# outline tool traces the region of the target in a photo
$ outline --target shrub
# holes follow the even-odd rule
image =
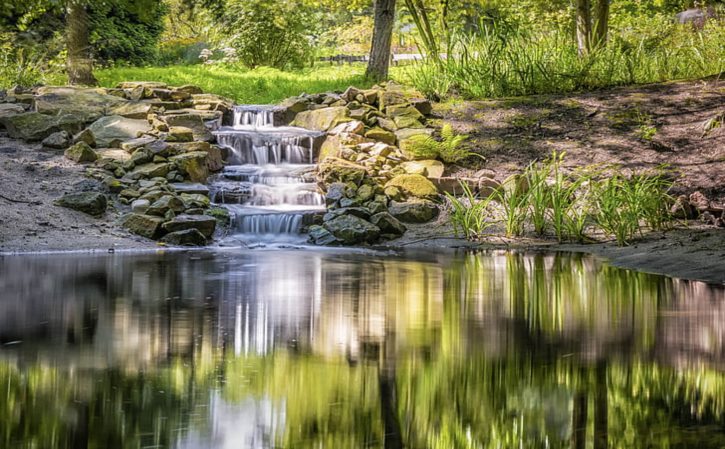
[[[302,67],[310,60],[312,49],[310,29],[315,22],[308,11],[297,2],[277,0],[230,0],[220,21],[229,37],[229,45],[237,50],[237,55],[243,63],[249,67],[267,66],[277,68]]]
[[[410,151],[418,157],[432,159],[438,158],[447,163],[456,163],[472,156],[483,157],[460,146],[468,139],[467,135],[456,134],[450,124],[445,124],[441,131],[441,140],[439,141],[430,136],[424,135],[416,135],[411,138]]]

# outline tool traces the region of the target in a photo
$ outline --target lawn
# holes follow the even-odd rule
[[[363,88],[369,87],[372,83],[364,78],[365,64],[339,66],[323,65],[293,72],[289,72],[268,68],[247,69],[243,68],[217,65],[201,65],[158,67],[123,67],[96,70],[95,74],[102,86],[110,88],[123,81],[157,81],[176,86],[193,83],[208,92],[225,96],[240,104],[267,104],[276,103],[286,98],[304,93],[315,93],[339,90],[341,91],[352,85]]]

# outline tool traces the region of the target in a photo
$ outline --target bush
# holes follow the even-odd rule
[[[461,135],[455,134],[451,125],[445,124],[441,131],[441,141],[438,141],[431,137],[426,135],[416,135],[411,138],[410,151],[417,156],[422,158],[433,159],[438,158],[447,163],[456,163],[472,156],[483,157],[460,146],[468,139],[468,135]]]
[[[230,0],[220,20],[226,32],[230,37],[228,41],[229,46],[235,48],[242,63],[251,68],[266,66],[283,69],[288,67],[299,68],[309,63],[312,52],[312,44],[310,30],[314,23],[310,13],[297,2],[278,0]]]

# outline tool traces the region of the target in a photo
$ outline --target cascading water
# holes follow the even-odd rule
[[[324,198],[314,182],[314,142],[322,134],[299,128],[274,126],[276,109],[268,106],[237,106],[234,112],[234,124],[229,127],[223,127],[216,131],[217,142],[228,149],[228,164],[211,187],[213,201],[226,207],[232,215],[237,238],[251,242],[300,240],[300,231],[312,215],[324,211]]]

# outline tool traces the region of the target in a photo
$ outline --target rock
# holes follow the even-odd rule
[[[122,142],[137,138],[138,136],[151,130],[150,126],[146,120],[141,120],[125,118],[120,116],[115,115],[101,118],[90,125],[88,128],[92,133],[98,146],[106,148],[111,147],[119,147]]]
[[[703,212],[709,210],[711,205],[709,200],[707,198],[702,192],[696,191],[689,196],[689,203],[696,209],[700,212]]]
[[[205,185],[200,183],[173,183],[169,185],[178,193],[185,194],[198,194],[208,196],[210,192],[209,188]]]
[[[64,155],[65,157],[78,163],[95,162],[99,157],[98,155],[90,146],[83,142],[78,142],[69,148],[65,150]]]
[[[395,133],[398,129],[393,120],[385,118],[381,117],[377,118],[377,125],[381,128],[387,131],[389,131]],[[397,135],[396,138],[397,140]]]
[[[189,128],[180,126],[170,126],[166,140],[168,142],[192,142],[194,139],[193,131]]]
[[[358,207],[353,206],[349,207],[344,207],[328,211],[323,217],[323,222],[327,222],[332,220],[340,216],[345,215],[351,215],[365,220],[369,219],[371,215],[370,211],[362,207]]]
[[[194,109],[220,111],[226,115],[228,113],[233,109],[233,101],[217,95],[211,94],[192,94],[192,101]]]
[[[204,113],[194,112],[188,112],[190,113],[174,114],[168,114],[164,116],[164,120],[170,128],[181,127],[191,129],[193,138],[191,140],[202,142],[209,142],[213,141],[214,137],[207,127],[204,120]]]
[[[398,129],[413,128],[413,129],[420,128],[426,128],[420,121],[415,119],[411,117],[404,116],[394,117],[394,123]]]
[[[162,228],[165,218],[137,213],[131,213],[125,217],[122,226],[133,233],[147,238],[154,239],[159,237],[163,233]]]
[[[131,155],[124,151],[120,149],[100,149],[96,151],[99,157],[97,164],[100,165],[104,164],[107,162],[113,162],[119,164],[123,164],[131,159]]]
[[[325,197],[327,206],[330,206],[335,204],[342,199],[345,198],[345,193],[346,185],[341,182],[333,182],[327,187],[327,191]]]
[[[342,215],[325,223],[324,227],[343,244],[350,245],[362,243],[374,243],[380,237],[380,228],[361,218],[351,215]]]
[[[405,157],[412,160],[416,158],[415,154],[409,150],[414,136],[422,135],[427,136],[432,136],[435,130],[431,128],[409,128],[407,129],[400,129],[395,132],[398,142],[398,146]]]
[[[352,86],[349,86],[344,92],[341,96],[341,98],[348,102],[350,102],[355,101],[358,95],[362,94],[362,91]]]
[[[209,175],[209,169],[207,165],[207,159],[208,153],[201,151],[193,151],[191,152],[185,153],[169,158],[170,161],[183,173],[187,174],[189,179],[193,182],[205,182]]]
[[[365,124],[357,120],[354,120],[338,125],[328,132],[331,135],[336,135],[344,133],[362,135],[365,130]]]
[[[74,136],[73,137],[73,144],[83,142],[92,147],[96,147],[96,142],[95,138],[93,134],[90,130],[86,128],[81,131]]]
[[[175,91],[183,92],[187,93],[191,95],[204,94],[203,89],[197,86],[188,84],[189,85],[184,85],[174,88]]]
[[[400,235],[404,234],[408,228],[388,212],[381,212],[374,215],[370,218],[371,223],[377,226],[383,234]]]
[[[152,110],[152,105],[148,103],[136,101],[134,102],[125,102],[112,107],[109,111],[111,115],[116,115],[132,119],[146,119],[148,115]]]
[[[404,222],[413,223],[424,223],[429,221],[438,216],[439,210],[435,203],[431,201],[417,199],[403,202],[392,201],[389,207],[389,213],[396,218]]]
[[[0,118],[13,116],[24,113],[26,109],[22,105],[9,103],[0,103]]]
[[[161,242],[171,245],[178,246],[204,246],[207,242],[205,237],[201,232],[196,229],[189,229],[185,230],[173,232],[166,235],[161,239]]]
[[[163,225],[163,229],[169,232],[174,232],[192,229],[196,229],[207,238],[211,238],[215,230],[217,221],[214,217],[203,215],[188,215],[184,214],[176,217]]]
[[[325,139],[320,148],[318,160],[322,161],[329,157],[335,157],[339,158],[343,156],[344,150],[362,143],[369,142],[369,140],[357,134],[342,133],[338,135],[328,135]]]
[[[138,81],[128,81],[117,84],[116,88],[127,89],[133,89],[138,87],[145,88],[153,89],[154,88],[158,88],[162,89],[168,87],[168,85],[164,83],[160,82]]]
[[[331,157],[327,157],[318,167],[318,181],[325,185],[329,185],[335,182],[339,182],[346,183],[351,182],[359,186],[367,174],[367,170],[362,166],[342,159]]]
[[[375,190],[372,186],[367,184],[364,184],[357,190],[355,198],[360,202],[363,203],[371,199],[375,194]]]
[[[365,132],[365,137],[371,139],[385,143],[389,145],[395,145],[397,139],[395,134],[380,127],[375,127]]]
[[[131,208],[133,213],[141,214],[145,214],[147,210],[148,210],[150,206],[150,202],[148,200],[142,199],[136,199],[138,200],[134,200],[131,204]]]
[[[73,87],[68,86],[56,87],[40,87],[34,102],[35,109],[38,113],[55,116],[65,114],[70,114],[86,122],[94,121],[106,114],[109,109],[126,102],[122,99],[108,94],[102,89]]]
[[[434,199],[438,197],[438,190],[432,182],[423,176],[418,174],[402,174],[395,177],[388,182],[385,187],[398,187],[406,196],[411,197],[419,198]]]
[[[168,163],[147,163],[134,168],[131,172],[127,173],[125,177],[132,180],[147,179],[157,177],[165,177],[171,169]]]
[[[186,208],[184,202],[179,198],[172,195],[164,195],[150,205],[146,213],[150,215],[165,216],[169,210],[175,213],[183,212]]]
[[[671,215],[675,218],[682,219],[692,219],[697,218],[699,212],[689,201],[687,195],[679,195],[676,199],[670,210]]]
[[[181,193],[181,199],[187,207],[196,208],[206,208],[210,206],[210,200],[207,195],[190,193]]]
[[[56,132],[65,131],[71,134],[78,132],[83,128],[83,119],[69,114],[65,114],[57,116],[50,116],[34,112],[26,113],[0,117],[0,122],[5,128],[11,138],[20,139],[27,141],[39,141]]]
[[[429,99],[422,98],[414,98],[409,100],[412,105],[424,116],[428,116],[432,114],[432,105]]]
[[[310,241],[315,244],[320,245],[327,246],[339,244],[340,242],[332,233],[322,226],[314,225],[309,228],[308,234],[309,232]]]
[[[392,200],[398,201],[402,201],[403,200],[405,195],[404,194],[401,189],[395,186],[388,186],[384,188],[384,195]]]
[[[391,90],[385,90],[379,93],[379,109],[384,112],[385,112],[392,106],[404,104],[407,104],[408,102],[403,92],[398,90]]]
[[[341,123],[347,122],[351,120],[348,116],[348,109],[343,106],[339,106],[300,112],[292,123],[292,126],[296,126],[315,131],[328,131],[334,128]]]
[[[401,166],[406,173],[411,174],[417,174],[431,178],[441,178],[445,170],[445,166],[442,162],[435,160],[421,160],[419,161],[411,161],[402,163]]]
[[[63,149],[68,148],[71,142],[71,138],[69,133],[65,131],[61,131],[54,133],[42,140],[42,144],[44,147],[56,149]]]
[[[59,199],[55,201],[55,205],[62,207],[71,209],[85,213],[96,217],[100,216],[106,211],[107,205],[107,200],[104,194],[96,192],[78,192],[65,195]]]
[[[120,148],[129,153],[132,153],[141,148],[151,144],[157,141],[156,137],[148,136],[141,137],[125,141],[120,143]]]

